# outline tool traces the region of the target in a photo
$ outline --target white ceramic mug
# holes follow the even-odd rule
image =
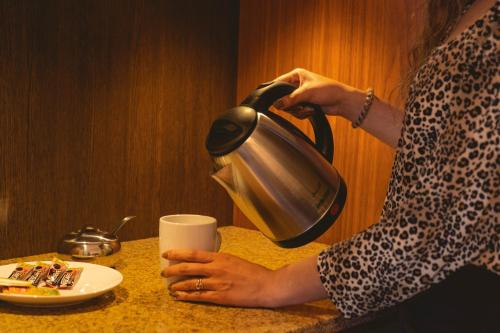
[[[219,251],[221,240],[220,235],[217,231],[217,221],[214,217],[190,214],[178,214],[176,215],[170,215],[161,217],[159,221],[159,235],[160,265],[162,270],[166,267],[178,262],[172,261],[162,258],[162,253],[171,249],[191,249],[209,251]],[[181,277],[163,278],[166,286],[183,278]]]

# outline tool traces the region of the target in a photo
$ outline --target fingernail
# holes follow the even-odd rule
[[[176,292],[170,292],[170,294],[169,292],[170,296],[176,299],[177,299],[178,295],[178,293]]]
[[[168,259],[168,250],[166,253],[165,251],[162,255],[162,256],[164,259]]]
[[[284,102],[280,99],[276,101],[275,101],[273,105],[275,108],[279,109],[283,109],[284,107]]]
[[[174,299],[177,300],[181,300],[179,299],[186,295],[186,292],[176,291],[171,294]]]

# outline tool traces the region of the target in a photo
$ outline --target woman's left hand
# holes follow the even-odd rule
[[[230,254],[191,250],[171,250],[164,253],[163,257],[170,260],[181,262],[166,268],[162,271],[162,276],[166,277],[179,276],[189,276],[189,279],[171,284],[169,288],[172,295],[178,300],[204,302],[247,307],[276,307],[273,295],[276,290],[274,284],[276,272],[257,264],[252,263]]]

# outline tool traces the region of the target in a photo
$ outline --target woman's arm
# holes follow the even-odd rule
[[[274,81],[283,81],[296,85],[298,88],[289,95],[282,98],[275,103],[275,107],[288,111],[300,118],[309,115],[308,111],[295,106],[300,103],[307,102],[320,105],[326,114],[331,115],[341,116],[352,122],[356,120],[362,109],[366,96],[366,92],[349,86],[303,69],[296,69],[275,79]],[[400,135],[403,118],[403,112],[375,98],[367,115],[360,127],[392,147],[396,147]]]
[[[161,274],[166,277],[182,275],[193,277],[186,280],[172,284],[170,290],[173,296],[178,300],[207,302],[248,307],[278,307],[286,305],[299,304],[314,300],[326,298],[327,294],[321,282],[316,266],[317,255],[276,270],[272,270],[228,254],[188,250],[172,250],[165,253],[164,257],[172,260],[184,262],[166,268]],[[203,290],[196,291],[196,287],[198,278],[202,279]]]
[[[318,256],[316,255],[283,267],[275,272],[275,290],[273,294],[275,306],[282,306],[296,304],[300,304],[311,301],[327,298],[328,295],[321,281],[317,266]]]

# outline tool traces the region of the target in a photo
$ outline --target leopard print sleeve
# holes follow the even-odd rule
[[[418,73],[411,87],[405,110],[405,117],[393,167],[388,191],[379,223],[374,225],[350,239],[334,245],[320,253],[317,266],[321,280],[332,301],[347,318],[358,316],[394,305],[407,299],[443,280],[453,272],[467,264],[482,266],[500,275],[499,239],[500,231],[500,126],[499,97],[500,83],[498,70],[500,62],[498,48],[500,36],[498,24],[499,0],[487,14],[457,38],[435,49]]]

